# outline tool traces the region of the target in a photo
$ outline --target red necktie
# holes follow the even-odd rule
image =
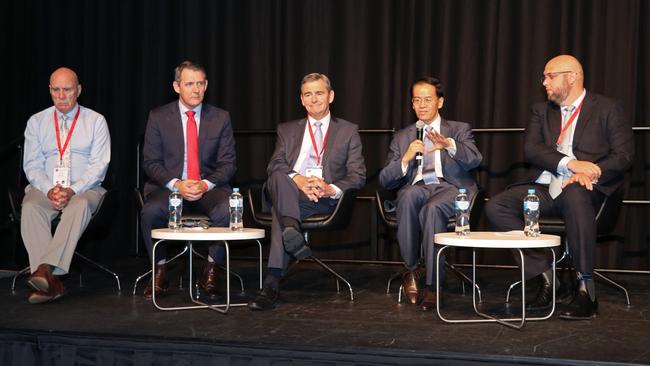
[[[196,122],[194,116],[195,112],[190,110],[191,111],[184,112],[188,115],[186,134],[187,165],[187,179],[200,180],[200,171],[198,157],[198,143]]]

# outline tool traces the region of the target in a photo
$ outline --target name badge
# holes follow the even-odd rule
[[[323,167],[321,166],[314,166],[306,168],[306,173],[305,173],[307,177],[317,177],[321,179],[323,179]]]
[[[59,185],[66,188],[70,186],[70,168],[68,167],[58,167],[54,168],[53,180],[53,184],[55,185]]]

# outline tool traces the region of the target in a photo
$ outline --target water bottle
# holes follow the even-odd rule
[[[241,231],[243,228],[243,196],[239,192],[239,188],[233,188],[233,191],[229,198],[230,214],[230,219],[229,228],[234,231]]]
[[[455,201],[456,221],[455,230],[456,235],[461,236],[465,236],[469,235],[470,231],[470,226],[469,222],[470,216],[470,204],[469,199],[466,192],[466,189],[460,187],[458,196],[456,196]]]
[[[524,220],[525,224],[524,229],[524,234],[528,237],[539,237],[540,233],[539,226],[539,199],[535,193],[535,189],[528,189],[528,195],[524,198],[523,203]]]
[[[168,228],[174,230],[180,229],[182,226],[182,215],[183,199],[178,189],[174,187],[172,191],[169,196],[168,215]]]

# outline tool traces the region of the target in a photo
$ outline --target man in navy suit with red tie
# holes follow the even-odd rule
[[[184,199],[184,208],[210,216],[213,226],[229,226],[229,209],[228,200],[231,189],[229,183],[236,169],[235,143],[229,113],[225,110],[202,103],[208,84],[204,67],[186,60],[176,68],[173,89],[180,95],[178,100],[155,109],[150,112],[146,130],[143,154],[144,158],[143,167],[149,179],[144,188],[145,204],[141,213],[141,230],[151,258],[152,251],[151,229],[167,227],[168,217],[168,196],[173,189],[178,189]],[[217,265],[222,264],[225,258],[224,248],[219,244],[210,247],[202,283],[204,293],[210,296],[216,295],[216,277]],[[156,271],[144,294],[145,298],[151,298],[152,292],[156,290],[156,297],[168,288],[164,251],[157,250],[157,258],[152,258],[156,263]]]
[[[522,230],[523,226],[522,201],[529,188],[534,188],[540,200],[540,215],[555,215],[564,219],[569,250],[579,281],[572,302],[559,312],[562,319],[591,319],[597,315],[598,307],[592,275],[593,271],[597,230],[596,223],[596,213],[602,202],[622,185],[624,172],[631,164],[634,152],[634,139],[630,124],[624,117],[621,105],[616,101],[586,90],[584,86],[584,74],[581,64],[574,56],[560,55],[547,62],[541,81],[547,93],[548,101],[534,105],[526,131],[524,143],[524,156],[532,168],[528,180],[511,186],[508,190],[490,199],[486,207],[487,218],[494,229],[499,231]],[[552,307],[552,276],[550,259],[544,251],[525,250],[525,268],[528,279],[538,275],[543,283],[535,299],[527,304],[527,310],[542,310]]]

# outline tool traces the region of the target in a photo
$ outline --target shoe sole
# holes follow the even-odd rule
[[[28,280],[27,283],[33,290],[37,291],[48,292],[49,290],[49,284],[46,279],[45,279],[41,277],[36,277]]]
[[[289,229],[285,229],[282,235],[283,240],[283,244],[286,251],[291,254],[298,259],[304,259],[311,256],[311,250],[307,247],[303,237],[301,233],[296,230],[292,228],[287,228]]]
[[[41,304],[51,302],[56,300],[62,297],[64,295],[60,294],[59,294],[55,296],[30,296],[28,300],[29,304]]]
[[[597,314],[593,314],[592,316],[588,317],[583,317],[569,316],[560,314],[559,316],[561,319],[570,320],[591,320],[596,318],[597,316]]]

